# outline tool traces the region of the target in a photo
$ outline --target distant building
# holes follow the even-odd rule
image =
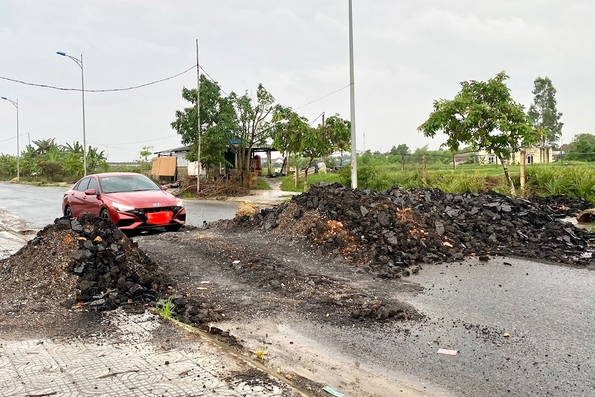
[[[526,147],[522,149],[525,153],[526,164],[536,164],[551,163],[555,161],[560,152],[554,151],[552,147]],[[502,164],[496,154],[485,151],[478,151],[473,153],[478,164]],[[508,160],[510,164],[520,164],[521,152],[519,151],[511,154]]]

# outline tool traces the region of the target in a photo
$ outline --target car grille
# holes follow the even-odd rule
[[[154,207],[142,209],[136,209],[131,211],[127,211],[127,212],[135,215],[136,216],[144,218],[144,214],[151,213],[169,211],[173,212],[174,216],[184,207],[176,206],[170,206],[168,207]]]

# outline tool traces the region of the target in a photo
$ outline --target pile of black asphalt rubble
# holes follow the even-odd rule
[[[32,312],[48,312],[52,302],[58,302],[64,307],[77,309],[101,311],[123,307],[128,310],[143,311],[146,306],[159,307],[165,299],[175,294],[174,283],[159,265],[138,248],[137,244],[111,223],[88,214],[78,218],[59,218],[39,232],[36,237],[12,256],[0,261],[0,285],[5,286],[5,293],[15,302],[28,302],[24,307],[9,311],[23,313],[26,307]],[[202,324],[219,320],[219,314],[202,302],[185,302],[187,306],[194,305],[192,322]]]
[[[236,227],[261,227],[266,230],[275,230],[285,226],[289,216],[294,228],[312,212],[317,213],[317,222],[310,222],[305,232],[306,238],[324,248],[328,253],[341,254],[360,264],[375,267],[383,277],[396,278],[413,265],[461,260],[468,256],[477,256],[481,260],[488,260],[490,255],[522,257],[579,266],[594,265],[595,234],[575,226],[567,220],[583,210],[594,206],[589,201],[564,196],[536,197],[530,200],[510,197],[496,193],[460,194],[445,193],[437,189],[415,189],[405,190],[397,187],[384,192],[351,189],[338,184],[319,184],[312,186],[309,192],[293,197],[291,202],[269,209],[265,209],[252,218],[244,217],[232,221]]]
[[[330,255],[339,255],[356,265],[367,266],[381,277],[398,278],[420,269],[418,265],[430,263],[459,261],[471,255],[485,261],[495,255],[525,257],[577,266],[594,266],[593,249],[595,234],[577,227],[563,220],[593,206],[588,201],[561,196],[525,200],[492,193],[470,194],[448,194],[436,189],[393,189],[383,192],[350,189],[338,184],[313,185],[309,192],[294,197],[290,202],[263,210],[251,217],[246,216],[212,223],[207,227],[231,229],[235,232],[245,229],[261,230],[288,238],[306,239],[314,251]],[[72,304],[103,311],[124,306],[158,306],[160,301],[175,294],[175,285],[154,261],[138,248],[137,244],[108,222],[89,215],[74,219],[60,218],[43,230],[16,254],[0,262],[0,280],[14,301],[26,301],[33,290],[56,299],[72,295]],[[220,320],[220,313],[205,302],[195,301],[181,295],[173,297],[178,310],[188,314],[187,322],[199,325]]]

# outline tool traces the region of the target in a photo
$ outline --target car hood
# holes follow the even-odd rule
[[[176,197],[169,193],[162,191],[142,191],[138,192],[125,192],[104,194],[103,197],[117,203],[130,206],[137,208],[147,208],[162,207],[175,206],[179,200]]]

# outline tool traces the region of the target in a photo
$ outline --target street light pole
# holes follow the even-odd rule
[[[353,29],[352,6],[352,0],[349,0],[349,48],[350,70],[350,102],[351,124],[351,187],[356,190],[357,186],[357,162],[356,139],[355,116],[355,97],[354,74],[353,37]]]
[[[60,51],[55,53],[59,54],[57,55],[65,56],[69,58],[75,62],[81,69],[82,103],[82,109],[83,131],[83,160],[84,176],[88,175],[87,174],[86,143],[85,118],[85,101],[84,78],[83,57],[81,53],[80,60],[63,52]]]
[[[16,125],[17,153],[17,181],[21,180],[20,179],[20,157],[19,136],[19,116],[18,103],[18,99],[14,101],[5,97],[1,97],[1,99],[9,101],[9,102],[15,106],[16,110]]]

